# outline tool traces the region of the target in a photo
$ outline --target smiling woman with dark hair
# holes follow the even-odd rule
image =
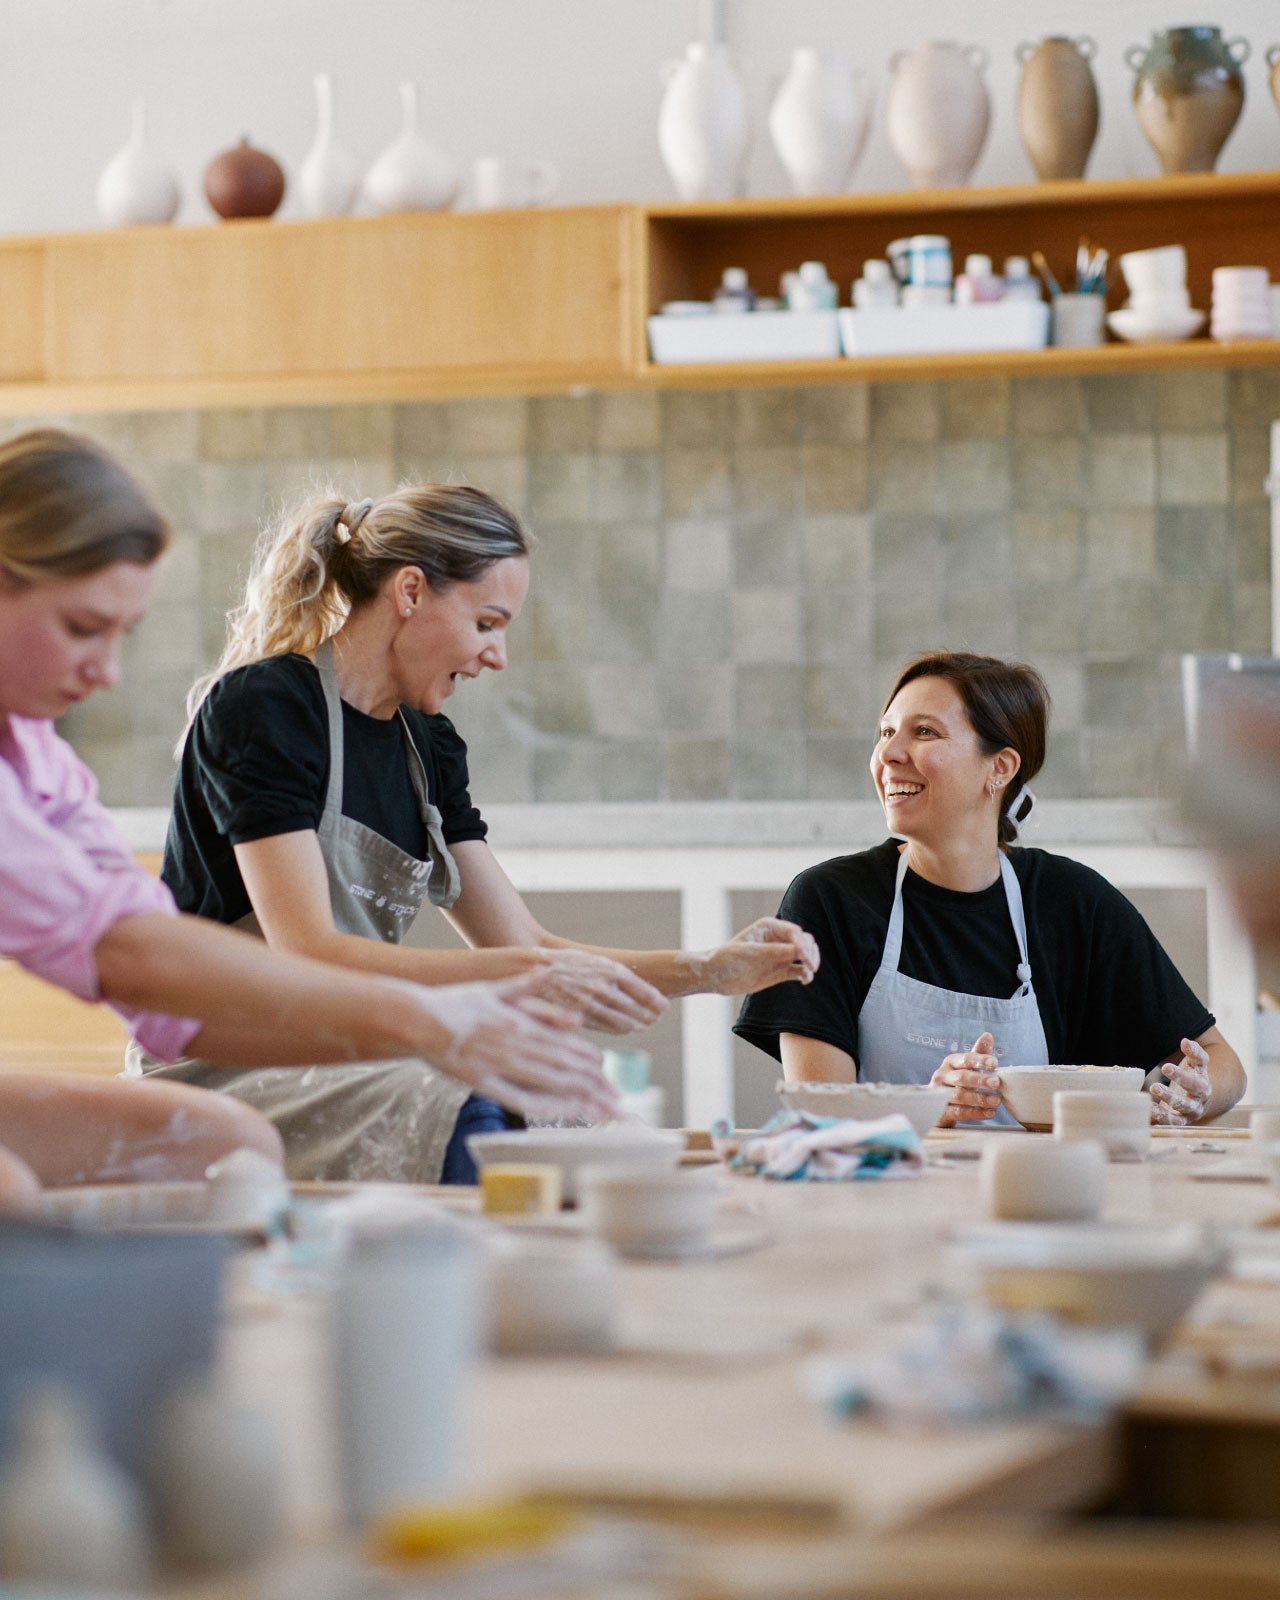
[[[953,1091],[943,1124],[1012,1120],[1000,1103],[999,1064],[1137,1064],[1150,1071],[1153,1121],[1182,1124],[1218,1114],[1239,1100],[1245,1084],[1240,1062],[1132,904],[1100,875],[1068,858],[1014,844],[1034,802],[1029,787],[1045,758],[1049,697],[1040,675],[1024,664],[960,652],[933,652],[907,663],[887,699],[869,765],[893,837],[875,848],[809,868],[791,883],[779,912],[814,933],[823,963],[809,988],[789,985],[748,998],[734,1031],[782,1061],[787,1078],[814,1081],[936,1082]]]

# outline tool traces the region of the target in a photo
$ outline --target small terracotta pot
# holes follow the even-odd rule
[[[285,175],[279,163],[264,151],[253,148],[245,136],[239,145],[221,153],[210,162],[204,173],[205,194],[213,210],[224,219],[271,216],[281,204],[285,190]]]

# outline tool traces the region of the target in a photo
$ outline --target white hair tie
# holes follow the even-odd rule
[[[1010,801],[1004,815],[1013,830],[1014,841],[1018,838],[1031,815],[1037,800],[1030,788],[1021,784]]]
[[[340,543],[347,543],[355,534],[372,508],[373,502],[369,497],[359,502],[350,503],[346,505],[341,516],[337,530],[337,536]]]

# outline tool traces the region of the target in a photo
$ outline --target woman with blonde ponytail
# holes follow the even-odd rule
[[[458,686],[506,665],[506,632],[519,616],[529,583],[528,541],[514,515],[476,488],[424,483],[372,500],[329,496],[285,519],[260,539],[243,604],[230,616],[226,648],[213,672],[193,689],[162,875],[185,910],[257,931],[275,948],[432,985],[466,978],[523,976],[543,998],[573,1008],[591,1026],[621,1033],[652,1022],[669,996],[705,991],[740,994],[789,979],[809,980],[818,960],[812,941],[795,926],[767,918],[715,951],[593,951],[550,933],[537,923],[487,847],[486,826],[470,798],[465,745],[442,710]],[[344,1100],[329,1077],[320,1096],[271,1074],[247,1074],[224,1085],[269,1115],[283,1133],[291,1169],[298,1175],[471,1180],[464,1134],[504,1122],[500,1109],[412,1068],[350,1076]],[[441,909],[470,948],[439,952],[407,947],[401,941],[427,899]],[[199,1063],[186,1065],[189,1081],[211,1081]]]
[[[95,780],[52,726],[69,706],[118,681],[123,638],[145,613],[157,561],[170,539],[166,522],[131,476],[93,440],[45,428],[0,444],[0,955],[88,1002],[104,1002],[119,1012],[154,1057],[173,1059],[188,1050],[233,1067],[283,1063],[286,1076],[303,1077],[293,1064],[426,1056],[461,1083],[535,1114],[607,1115],[617,1101],[598,1069],[598,1052],[571,1035],[577,1018],[549,1011],[520,984],[472,984],[434,990],[299,959],[177,911],[169,891],[138,867],[97,796]],[[41,1183],[199,1178],[210,1161],[244,1145],[280,1160],[279,1133],[249,1106],[182,1085],[12,1072],[0,1074],[0,1208],[35,1205]]]

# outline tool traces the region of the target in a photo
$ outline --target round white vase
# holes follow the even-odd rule
[[[352,210],[359,189],[360,171],[354,156],[333,138],[333,87],[329,74],[315,75],[314,83],[317,106],[316,138],[298,170],[298,189],[303,209],[308,216],[315,218],[346,215]]]
[[[109,161],[99,177],[96,189],[96,204],[101,219],[110,227],[171,222],[179,207],[181,194],[173,173],[152,155],[146,145],[146,104],[139,98],[133,103],[131,136],[125,146]]]
[[[739,193],[748,141],[748,125],[745,89],[722,44],[689,43],[684,58],[666,65],[663,76],[666,86],[658,117],[658,141],[662,158],[682,200],[691,201],[730,199]]]
[[[790,67],[773,101],[767,122],[776,152],[798,195],[818,195],[844,191],[865,144],[870,116],[870,97],[863,75],[854,73],[843,58],[800,46],[793,51]]]
[[[441,210],[450,207],[458,192],[459,176],[455,165],[444,152],[418,133],[417,85],[405,83],[400,88],[403,120],[401,134],[375,161],[366,174],[363,183],[363,196],[375,211],[386,213],[419,210]]]
[[[962,47],[954,42],[934,41],[895,55],[889,63],[892,77],[886,108],[886,126],[891,145],[915,186],[940,187],[966,183],[985,144],[990,122],[990,97],[981,73],[988,59],[980,47]]]

